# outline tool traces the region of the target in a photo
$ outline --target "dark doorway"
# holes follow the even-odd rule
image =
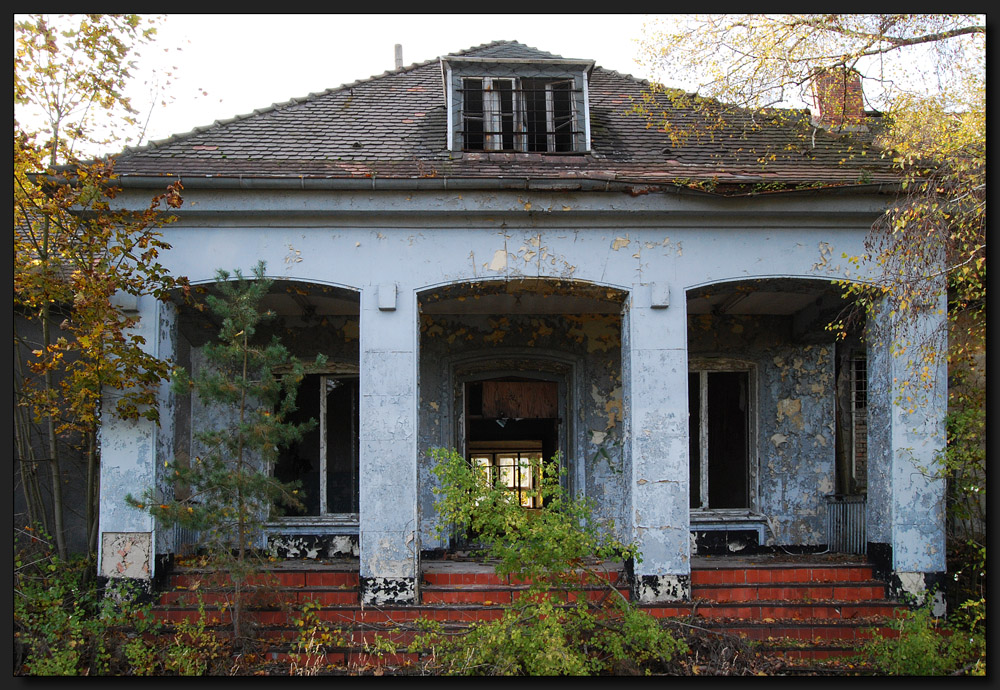
[[[749,373],[745,371],[697,371],[689,373],[690,495],[691,508],[714,509],[746,509],[750,507],[749,474]]]

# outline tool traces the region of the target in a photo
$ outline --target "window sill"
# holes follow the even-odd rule
[[[459,157],[473,161],[503,162],[514,161],[549,160],[556,158],[562,159],[571,158],[577,158],[581,161],[589,155],[590,151],[556,152],[514,152],[470,150],[472,151],[453,151],[454,157]]]
[[[300,516],[276,518],[266,522],[264,528],[265,532],[279,531],[283,533],[289,533],[293,531],[339,528],[350,528],[357,530],[359,523],[359,515],[355,513],[347,513],[343,514],[334,514],[319,516]]]

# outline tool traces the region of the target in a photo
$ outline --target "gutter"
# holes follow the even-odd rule
[[[762,191],[733,194],[715,193],[690,188],[667,181],[660,182],[617,180],[530,178],[458,178],[438,177],[416,178],[309,178],[305,177],[281,178],[205,176],[190,177],[182,176],[133,176],[117,177],[116,184],[127,189],[161,189],[167,184],[179,180],[186,189],[242,190],[363,191],[426,191],[493,190],[565,192],[614,192],[635,195],[655,192],[714,197],[763,196]],[[817,193],[832,194],[855,193],[885,194],[899,192],[900,183],[868,183],[859,185],[837,185],[768,191],[766,195],[785,194]],[[69,178],[61,177],[48,180],[58,184],[71,184]]]

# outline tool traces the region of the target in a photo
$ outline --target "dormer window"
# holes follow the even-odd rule
[[[549,152],[571,152],[576,150],[574,144],[580,134],[575,113],[574,83],[573,79],[512,78],[484,77],[462,79],[462,137],[465,151]]]
[[[449,56],[441,59],[448,107],[448,148],[453,151],[552,154],[585,152],[589,150],[588,78],[594,62],[562,59],[538,59],[534,60]]]

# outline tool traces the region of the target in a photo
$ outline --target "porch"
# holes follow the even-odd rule
[[[762,644],[761,650],[791,660],[814,660],[849,654],[877,628],[882,628],[904,605],[888,598],[886,584],[876,579],[872,567],[863,556],[833,553],[805,554],[770,553],[757,555],[692,557],[692,599],[683,602],[638,604],[648,614],[721,635],[732,635]],[[360,561],[355,558],[279,560],[270,564],[261,579],[251,610],[270,658],[279,663],[287,658],[297,616],[307,602],[315,603],[317,620],[342,633],[343,643],[327,652],[330,665],[417,664],[422,656],[405,650],[419,631],[418,621],[436,621],[445,630],[457,633],[473,622],[500,618],[506,606],[516,601],[527,585],[510,578],[498,578],[492,564],[469,558],[453,557],[422,560],[418,604],[374,606],[363,604],[359,585]],[[164,578],[154,615],[167,623],[196,617],[201,604],[220,631],[226,630],[228,592],[216,573],[196,566],[176,564]],[[612,595],[634,600],[632,578],[622,562],[595,561],[587,565],[602,581],[582,586],[580,593],[596,604]],[[398,652],[386,653],[386,643]],[[372,654],[377,640],[380,654]]]

